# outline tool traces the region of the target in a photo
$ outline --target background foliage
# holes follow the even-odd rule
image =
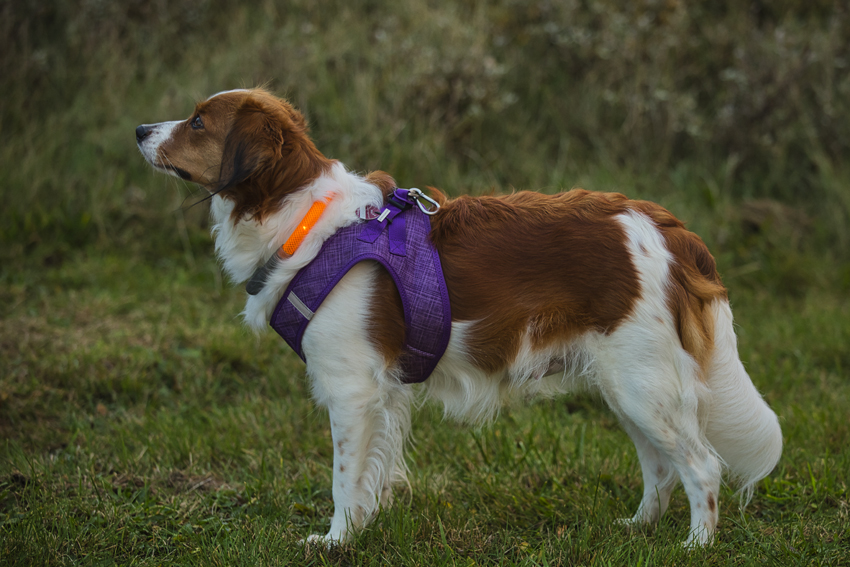
[[[0,1],[0,439],[0,562],[12,564],[244,564],[323,563],[474,564],[701,563],[835,564],[850,560],[847,492],[850,341],[850,168],[850,12],[843,2],[824,0],[682,2],[677,0],[473,1],[302,0],[247,3],[230,0]],[[332,553],[308,553],[294,545],[298,538],[327,528],[331,454],[324,417],[312,408],[300,364],[274,337],[250,338],[237,325],[243,291],[226,286],[212,258],[206,210],[197,189],[151,172],[135,149],[134,126],[188,116],[194,102],[220,90],[262,84],[288,97],[307,114],[320,150],[357,170],[386,169],[404,186],[434,185],[454,195],[528,188],[551,192],[576,186],[659,200],[704,238],[715,253],[736,310],[742,353],[754,380],[784,421],[786,456],[742,515],[726,493],[718,546],[690,557],[677,548],[688,520],[681,491],[662,527],[634,535],[610,524],[636,507],[640,473],[632,449],[610,414],[588,397],[511,410],[491,429],[479,432],[440,423],[438,412],[427,408],[417,417],[414,488],[353,545]]]
[[[4,102],[0,111],[4,239],[13,243],[61,240],[80,243],[121,233],[142,208],[156,224],[175,204],[159,197],[136,208],[150,184],[131,143],[133,126],[187,115],[192,101],[224,88],[265,84],[295,100],[310,118],[321,149],[357,169],[384,168],[408,184],[433,184],[457,193],[507,187],[558,189],[598,175],[640,177],[653,185],[652,194],[670,192],[701,196],[710,206],[725,200],[771,198],[824,217],[829,244],[846,255],[848,209],[846,156],[850,145],[850,13],[842,3],[825,0],[770,2],[530,2],[509,0],[440,4],[425,2],[268,2],[249,6],[228,0],[3,2],[0,71]]]

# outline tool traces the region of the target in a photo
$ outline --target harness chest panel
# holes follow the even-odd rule
[[[400,361],[403,383],[423,382],[433,371],[447,347],[451,330],[451,309],[439,255],[429,239],[430,224],[429,217],[413,206],[385,219],[350,225],[341,229],[327,240],[314,260],[297,273],[283,295],[270,319],[270,325],[304,361],[302,337],[313,315],[333,288],[355,264],[365,260],[377,261],[384,266],[394,280],[402,301],[406,329],[405,344]]]

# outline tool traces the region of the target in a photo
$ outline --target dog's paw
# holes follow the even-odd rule
[[[639,528],[644,526],[649,523],[645,520],[636,516],[632,517],[622,518],[617,519],[613,522],[617,525],[623,526],[627,528]]]
[[[697,530],[691,531],[687,539],[681,544],[684,549],[689,550],[694,550],[709,546],[714,542],[714,533],[709,533],[704,529],[699,529]]]
[[[335,537],[331,534],[321,535],[323,534],[313,534],[299,541],[299,545],[309,547],[329,549],[342,543],[341,538]]]

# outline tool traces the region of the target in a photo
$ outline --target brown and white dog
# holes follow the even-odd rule
[[[550,196],[525,191],[505,196],[448,198],[434,190],[442,209],[433,217],[430,237],[440,254],[451,303],[452,331],[447,351],[421,391],[444,406],[446,415],[478,423],[496,416],[504,399],[531,395],[552,396],[582,387],[600,392],[636,445],[644,481],[643,498],[630,524],[654,523],[666,511],[672,490],[680,479],[690,501],[691,523],[686,545],[710,543],[718,520],[718,496],[723,468],[728,471],[748,500],[755,484],[774,468],[783,447],[777,416],[763,401],[739,360],[730,307],[713,259],[703,242],[665,209],[650,202],[630,200],[619,194],[575,190]],[[290,104],[258,89],[221,92],[200,103],[186,120],[139,126],[136,131],[138,147],[154,168],[203,186],[212,193],[215,247],[225,270],[235,282],[244,282],[283,244],[313,203],[332,195],[327,208],[294,255],[278,264],[260,293],[248,297],[243,316],[250,328],[264,329],[289,280],[315,257],[324,241],[341,227],[358,222],[359,207],[379,207],[396,182],[382,171],[360,176],[324,156],[308,137],[305,120]],[[363,262],[347,273],[318,310],[304,334],[303,347],[315,401],[329,410],[334,449],[333,494],[335,509],[328,534],[307,538],[329,544],[346,540],[351,532],[366,525],[380,506],[390,505],[393,485],[407,478],[403,452],[416,388],[399,382],[399,359],[406,331],[401,302],[390,275],[376,263]]]

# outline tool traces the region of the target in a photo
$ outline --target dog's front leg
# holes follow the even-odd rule
[[[333,489],[334,511],[330,529],[325,539],[340,542],[347,540],[348,531],[363,527],[371,517],[376,508],[379,495],[375,485],[375,474],[382,471],[371,470],[377,463],[369,461],[369,444],[375,433],[374,418],[365,401],[352,400],[349,404],[344,400],[338,400],[328,407],[333,443],[334,458],[333,467]]]
[[[390,504],[393,482],[404,481],[403,445],[409,429],[410,398],[413,394],[409,387],[399,384],[378,384],[373,376],[360,378],[350,377],[338,382],[336,388],[321,388],[321,380],[316,381],[316,393],[320,403],[328,408],[330,420],[334,454],[333,473],[333,489],[334,511],[329,532],[323,536],[317,534],[309,537],[307,542],[319,542],[329,545],[346,541],[352,532],[367,525],[380,507]]]
[[[329,410],[334,452],[333,481],[334,512],[327,535],[312,535],[308,540],[331,544],[346,541],[352,532],[365,526],[373,517],[381,505],[388,505],[391,498],[391,485],[406,479],[403,455],[403,446],[410,428],[410,405],[414,394],[409,385],[401,384],[386,366],[386,359],[375,349],[367,331],[369,298],[364,291],[372,289],[375,266],[362,262],[354,266],[332,291],[305,331],[303,346],[315,401]]]

